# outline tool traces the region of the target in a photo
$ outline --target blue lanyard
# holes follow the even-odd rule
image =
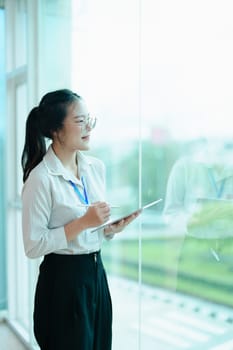
[[[87,193],[85,183],[84,177],[82,175],[81,180],[81,181],[83,185],[83,195],[78,188],[78,187],[75,183],[70,180],[69,181],[72,186],[74,190],[78,196],[80,200],[83,204],[89,204],[88,196]]]
[[[212,171],[209,167],[208,170],[208,172],[209,178],[213,188],[214,188],[217,196],[217,198],[221,198],[223,193],[224,188],[226,179],[223,179],[221,182],[219,187],[218,187]]]

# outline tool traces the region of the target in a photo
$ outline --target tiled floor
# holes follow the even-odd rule
[[[0,349],[3,350],[26,350],[26,349],[23,345],[18,339],[17,337],[5,323],[1,322],[0,323]]]
[[[139,345],[141,350],[233,350],[233,308],[213,303],[190,296],[177,293],[159,288],[153,288],[144,285],[139,289],[138,283],[115,277],[109,277],[110,287],[113,304],[113,350],[126,349],[138,349]],[[136,306],[139,302],[140,295],[140,309]]]
[[[180,294],[176,292],[142,285],[139,289],[138,283],[111,276],[109,279],[113,305],[113,350],[126,349],[139,349],[140,344],[140,350],[233,350],[233,312],[232,308],[203,300],[190,296]],[[4,323],[0,323],[0,350],[26,350],[10,329]],[[140,308],[136,306],[139,304],[140,297]]]

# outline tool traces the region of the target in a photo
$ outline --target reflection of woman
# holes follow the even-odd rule
[[[233,168],[230,164],[226,166],[208,162],[201,161],[201,159],[184,157],[175,164],[172,170],[168,181],[164,212],[165,217],[170,225],[175,236],[182,237],[183,242],[179,250],[179,254],[176,278],[176,287],[178,291],[185,292],[216,301],[225,303],[232,299],[231,293],[232,287],[228,274],[231,268],[230,261],[232,261],[233,247],[233,206],[232,202],[233,194]]]
[[[26,137],[22,160],[25,182],[22,194],[23,212],[23,235],[26,254],[31,258],[45,256],[40,268],[40,272],[36,289],[34,315],[34,328],[35,336],[42,350],[111,350],[111,334],[112,320],[111,299],[100,253],[102,238],[120,231],[136,217],[136,214],[104,229],[91,233],[90,228],[98,226],[108,220],[110,215],[110,207],[105,201],[105,173],[103,163],[98,159],[83,155],[80,151],[88,150],[91,131],[95,127],[96,120],[89,115],[86,104],[82,98],[69,90],[59,90],[45,94],[38,107],[33,108],[28,117],[26,127]],[[52,143],[46,152],[45,137],[51,139]]]
[[[170,224],[176,229],[177,233],[196,238],[208,240],[211,247],[216,245],[218,239],[233,235],[232,215],[233,211],[232,202],[228,200],[233,198],[233,169],[232,165],[228,165],[211,163],[207,160],[198,158],[184,157],[177,162],[174,166],[169,177],[164,211],[165,216]]]

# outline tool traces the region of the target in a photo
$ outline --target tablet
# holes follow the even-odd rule
[[[105,223],[97,227],[92,230],[91,229],[91,233],[96,231],[100,229],[102,229],[110,225],[115,224],[135,213],[139,211],[143,211],[143,210],[155,205],[163,200],[161,198],[157,200],[149,203],[140,208],[137,209],[119,218],[111,220],[111,219],[109,220]]]

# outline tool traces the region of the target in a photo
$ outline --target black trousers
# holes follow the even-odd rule
[[[66,255],[50,254],[46,256],[40,266],[40,271],[36,288],[34,311],[34,333],[41,350],[111,350],[112,338],[112,304],[105,272],[102,261],[100,252],[81,255]]]

